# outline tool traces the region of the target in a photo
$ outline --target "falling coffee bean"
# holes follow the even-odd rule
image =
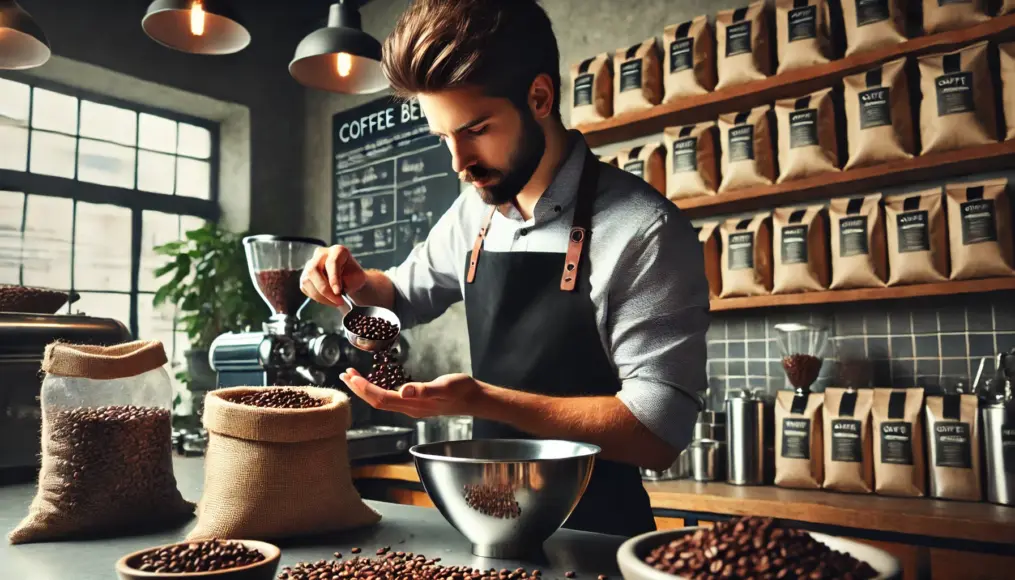
[[[372,369],[366,378],[370,382],[382,388],[389,390],[396,390],[404,384],[411,381],[411,377],[398,361],[394,354],[393,349],[386,352],[375,353],[373,357],[373,364]]]

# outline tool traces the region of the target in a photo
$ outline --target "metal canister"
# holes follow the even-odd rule
[[[1006,505],[1015,505],[1015,404],[1011,401],[999,400],[985,406],[982,410],[983,429],[987,474],[987,498],[989,502]]]
[[[764,485],[767,479],[766,458],[766,402],[754,393],[744,391],[726,401],[727,437],[727,482],[737,485]]]
[[[694,480],[701,482],[719,481],[726,478],[726,453],[725,444],[719,441],[707,439],[694,441],[689,447],[691,464],[691,474]]]

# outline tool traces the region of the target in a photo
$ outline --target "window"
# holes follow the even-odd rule
[[[10,74],[8,78],[0,77],[0,282],[76,291],[81,298],[63,311],[117,319],[127,325],[135,338],[162,340],[174,365],[182,363],[187,345],[186,335],[176,329],[174,309],[155,309],[151,300],[159,285],[153,273],[164,261],[154,253],[155,246],[181,238],[186,232],[218,218],[217,191],[218,127],[212,123]]]

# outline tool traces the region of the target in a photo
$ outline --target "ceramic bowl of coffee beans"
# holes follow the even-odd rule
[[[279,566],[281,552],[279,548],[269,543],[251,540],[228,540],[210,539],[193,541],[148,548],[125,556],[116,563],[116,570],[121,580],[184,579],[234,580],[273,580]]]
[[[742,580],[750,578],[760,580],[885,580],[902,578],[902,570],[898,560],[884,551],[862,543],[818,533],[808,532],[781,524],[771,518],[744,517],[716,523],[712,528],[691,527],[653,532],[634,537],[623,543],[616,556],[623,576],[627,580],[671,580],[678,578],[701,580]]]

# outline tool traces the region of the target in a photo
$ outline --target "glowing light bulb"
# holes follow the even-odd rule
[[[352,59],[350,54],[346,53],[337,53],[336,66],[339,76],[346,77],[350,74],[352,67]]]
[[[192,34],[199,36],[203,35],[205,28],[205,20],[206,14],[200,0],[195,0],[190,11],[190,26]]]

